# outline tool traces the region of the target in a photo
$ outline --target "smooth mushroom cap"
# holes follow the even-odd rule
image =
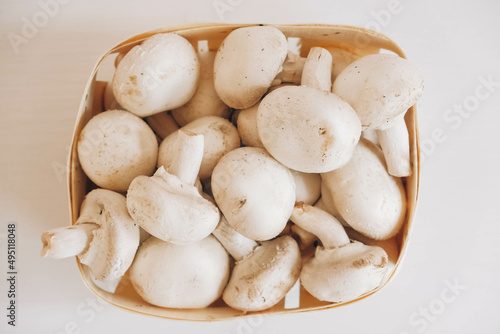
[[[229,118],[230,114],[230,108],[220,99],[215,90],[213,79],[213,67],[216,51],[198,52],[198,58],[200,62],[200,77],[198,86],[194,95],[187,103],[180,107],[172,110],[172,116],[181,127],[199,118],[206,116],[217,116],[225,118]]]
[[[208,306],[220,297],[228,279],[229,273],[229,256],[220,243],[212,235],[191,245],[177,245],[160,240],[151,236],[139,249],[135,260],[130,269],[130,279],[135,289],[142,298],[149,303],[162,307],[177,308],[203,308]]]
[[[117,66],[113,80],[113,92],[119,104],[129,111],[141,117],[149,116],[159,112],[176,108],[181,106],[190,100],[196,91],[199,77],[200,65],[195,51],[191,44],[184,38],[174,33],[155,34],[147,39],[143,43],[132,48],[123,58]]]
[[[258,311],[266,309],[273,306],[279,302],[293,286],[299,277],[301,266],[301,256],[299,248],[295,240],[289,236],[283,236],[273,240],[265,242],[259,246],[248,256],[242,260],[236,263],[226,288],[223,293],[223,300],[231,307],[239,310],[250,311]]]
[[[398,233],[404,221],[406,213],[406,193],[401,179],[388,174],[383,155],[380,149],[368,140],[362,138],[355,150],[350,161],[343,167],[328,173],[322,174],[323,179],[331,193],[335,206],[348,225],[364,235],[373,239],[381,240],[390,238]]]
[[[182,182],[178,177],[167,172],[161,167],[152,177],[140,176],[133,180],[127,193],[127,207],[130,214],[137,223],[150,234],[162,240],[177,244],[188,244],[202,239],[210,235],[217,225],[220,217],[218,209],[213,203],[201,196],[196,187]]]
[[[332,83],[340,73],[349,65],[360,57],[360,56],[347,50],[335,47],[328,47],[326,48],[332,56],[332,62],[331,77]]]
[[[99,228],[93,231],[93,237],[87,249],[78,255],[81,262],[89,267],[92,274],[96,279],[103,281],[113,280],[122,277],[131,265],[139,245],[140,235],[139,227],[132,219],[128,213],[126,205],[126,200],[124,196],[109,190],[101,189],[95,189],[87,194],[82,204],[80,214],[76,224],[93,223],[99,225]]]
[[[307,261],[303,266],[300,277],[302,283],[305,289],[316,298],[322,301],[337,302],[349,301],[354,299],[365,293],[375,289],[381,282],[387,270],[387,255],[382,248],[374,246],[367,246],[358,242],[354,242],[338,248],[326,249],[320,246],[317,248],[315,256]]]
[[[267,150],[274,158],[290,168],[299,171],[309,173],[321,173],[331,171],[344,165],[350,159],[352,152],[358,141],[361,133],[359,118],[349,104],[334,94],[309,87],[285,86],[270,93],[263,99],[258,109],[257,123],[260,139]]]
[[[212,173],[212,192],[219,207],[230,225],[240,233],[250,239],[262,241],[276,237],[284,228],[291,214],[295,201],[295,184],[291,172],[284,166],[271,157],[264,149],[249,147],[244,147],[228,152],[219,162]]]
[[[78,143],[78,155],[80,163],[86,175],[99,187],[122,192],[126,191],[134,178],[140,175],[150,175],[154,172],[158,153],[158,144],[155,135],[148,125],[140,118],[128,112],[119,110],[110,110],[94,116],[85,126],[81,132]]]
[[[312,173],[304,173],[293,170],[291,170],[296,186],[296,202],[301,202],[312,205],[318,200],[321,194],[321,178],[320,174]]]
[[[345,68],[337,77],[333,85],[332,91],[347,101],[352,106],[359,116],[363,128],[384,129],[391,127],[395,118],[405,113],[422,96],[424,85],[423,78],[419,71],[408,61],[396,55],[386,54],[373,54],[358,59]]]
[[[275,77],[282,70],[282,65],[286,58],[288,50],[288,46],[286,38],[280,30],[271,26],[251,26],[237,29],[231,32],[224,40],[220,46],[214,62],[214,85],[217,93],[224,103],[233,108],[238,109],[248,108],[257,103],[271,85]]]
[[[205,116],[194,121],[182,127],[182,130],[188,131],[199,135],[203,135],[205,141],[203,157],[198,176],[203,180],[208,179],[211,175],[213,170],[220,159],[223,155],[239,147],[240,145],[240,138],[237,130],[234,125],[226,119],[216,116]],[[164,139],[160,145],[158,157],[158,167],[163,166],[167,169],[171,162],[176,148],[176,144],[178,132],[176,131]]]
[[[239,110],[236,119],[236,124],[238,132],[242,142],[245,146],[265,148],[264,147],[260,139],[257,127],[257,113],[260,101],[253,106],[247,109]]]

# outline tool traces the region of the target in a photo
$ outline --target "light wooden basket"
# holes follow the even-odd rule
[[[337,307],[363,299],[383,288],[397,273],[403,261],[408,245],[414,219],[418,195],[420,167],[419,145],[416,108],[412,107],[407,113],[405,119],[409,131],[411,160],[413,174],[405,180],[407,200],[407,210],[405,222],[397,238],[399,249],[399,257],[394,270],[386,282],[374,290],[351,301],[340,303],[321,302],[313,297],[301,287],[300,294],[300,307],[293,309],[284,309],[284,300],[271,308],[261,312],[245,313],[228,307],[220,299],[208,308],[191,310],[162,308],[151,305],[143,300],[134,290],[127,274],[122,279],[115,293],[104,291],[94,284],[88,270],[77,261],[84,281],[90,290],[106,301],[114,305],[131,311],[165,318],[196,321],[214,321],[261,314],[265,315],[312,311]],[[77,116],[68,164],[70,209],[73,225],[79,214],[80,206],[84,197],[90,190],[91,184],[78,163],[77,148],[78,137],[82,129],[92,116],[103,111],[103,92],[105,83],[97,80],[97,73],[104,60],[112,54],[124,53],[147,38],[157,33],[174,32],[186,38],[194,45],[206,39],[210,50],[217,50],[221,42],[232,30],[249,25],[223,24],[200,24],[165,28],[148,32],[135,36],[112,48],[100,59],[90,75]],[[290,38],[301,38],[301,55],[306,57],[310,48],[314,46],[343,48],[356,54],[362,55],[379,52],[381,50],[391,51],[404,58],[404,53],[396,44],[384,35],[365,29],[347,26],[325,25],[274,25]]]

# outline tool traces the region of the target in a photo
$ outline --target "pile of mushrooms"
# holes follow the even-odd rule
[[[118,281],[127,274],[138,294],[149,304],[170,308],[204,308],[220,299],[230,307],[244,312],[261,311],[276,306],[299,280],[307,292],[319,300],[335,303],[350,301],[371,292],[385,282],[398,260],[399,251],[396,239],[405,221],[407,199],[403,180],[413,172],[409,154],[409,139],[403,114],[422,96],[423,78],[408,61],[395,55],[379,54],[361,56],[339,48],[312,47],[305,58],[289,51],[286,36],[277,28],[270,26],[254,26],[232,30],[215,53],[199,43],[198,51],[183,37],[174,33],[156,34],[116,58],[114,78],[107,86],[104,102],[107,110],[93,117],[81,131],[77,145],[81,167],[95,187],[85,196],[76,225],[50,230],[42,235],[42,256],[57,258],[76,256],[98,282]]]

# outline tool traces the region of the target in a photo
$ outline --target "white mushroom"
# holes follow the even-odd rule
[[[377,134],[378,130],[372,129],[367,129],[362,131],[362,137],[366,139],[379,146],[380,146],[380,142]]]
[[[189,133],[182,130],[178,132],[177,147],[174,153],[173,160],[167,171],[161,166],[152,177],[140,176],[133,180],[127,193],[127,207],[130,214],[137,223],[150,234],[162,240],[177,244],[189,244],[200,240],[208,236],[217,226],[219,219],[219,212],[216,206],[210,201],[201,196],[195,185],[196,179],[203,154],[203,136]]]
[[[356,54],[344,49],[336,47],[328,47],[326,48],[332,56],[332,66],[331,77],[332,83],[340,73],[349,65],[356,60],[359,59],[359,55]]]
[[[200,77],[198,86],[194,95],[187,103],[180,107],[172,110],[172,116],[181,127],[199,118],[206,116],[218,116],[224,118],[229,118],[230,114],[230,110],[228,106],[224,104],[217,94],[215,90],[213,78],[214,68],[214,62],[216,51],[208,51],[202,52],[198,52],[198,58],[200,62]]]
[[[328,173],[322,174],[323,181],[327,184],[336,207],[349,226],[368,237],[379,240],[387,239],[397,234],[403,224],[406,213],[406,195],[401,179],[388,174],[382,153],[378,147],[369,141],[362,138],[355,150],[350,161],[343,167]]]
[[[212,192],[219,207],[230,225],[245,237],[259,241],[268,240],[277,236],[284,228],[289,218],[295,202],[295,186],[292,174],[288,169],[274,159],[264,149],[249,147],[243,147],[232,151],[223,156],[215,168],[212,175]]]
[[[363,129],[371,128],[376,129],[387,129],[393,125],[396,117],[401,116],[419,99],[423,92],[423,78],[417,69],[408,61],[398,56],[389,54],[373,54],[358,59],[345,68],[338,76],[333,84],[332,91],[347,101],[354,109],[360,118]]]
[[[151,236],[139,249],[134,262],[130,269],[130,279],[137,293],[147,302],[161,307],[178,308],[203,308],[208,306],[220,297],[228,279],[229,273],[229,256],[220,243],[212,235],[208,237],[189,245],[177,245],[163,241]]]
[[[258,133],[257,124],[257,112],[260,102],[259,102],[249,108],[243,109],[238,111],[233,115],[241,141],[245,146],[264,148],[264,147]]]
[[[294,208],[291,220],[297,225],[314,234],[320,239],[322,246],[317,247],[315,256],[304,263],[300,276],[301,282],[306,290],[317,299],[330,302],[343,302],[352,300],[371,291],[381,284],[387,269],[387,255],[382,248],[375,246],[366,246],[359,242],[351,243],[341,224],[332,216],[326,212],[308,205],[298,205]]]
[[[155,34],[142,43],[132,48],[123,58],[117,66],[113,80],[113,92],[120,105],[131,112],[141,117],[152,115],[164,111],[180,107],[191,99],[196,90],[199,77],[199,62],[195,51],[191,44],[184,38],[174,33]]]
[[[321,181],[321,198],[313,205],[329,213],[333,216],[340,221],[343,226],[349,226],[345,220],[341,215],[336,206],[332,196],[332,192],[329,188],[327,182]]]
[[[360,136],[361,128],[358,116],[349,104],[334,94],[324,90],[330,87],[330,78],[331,56],[326,50],[319,48],[312,48],[304,65],[303,78],[304,82],[313,87],[302,86],[298,87],[290,86],[280,88],[267,95],[262,101],[258,109],[257,118],[258,132],[264,146],[273,157],[288,167],[295,170],[308,173],[323,173],[338,168],[347,163]]]
[[[113,93],[113,89],[112,82],[107,82],[105,87],[103,100],[104,106],[104,110],[125,110],[117,101]]]
[[[205,143],[203,157],[198,175],[201,180],[208,179],[220,158],[226,153],[240,146],[240,140],[237,129],[226,119],[216,116],[206,116],[193,121],[180,129],[204,136]],[[168,166],[171,164],[176,148],[176,142],[179,132],[176,131],[164,139],[160,145],[158,159],[158,167],[163,166],[168,170]]]
[[[279,29],[271,26],[251,26],[237,29],[231,32],[223,41],[216,55],[214,66],[214,85],[218,95],[228,106],[237,109],[246,109],[258,102],[271,85],[276,85],[286,81],[295,81],[299,78],[303,64],[299,56],[289,53],[286,37]]]
[[[235,230],[222,218],[217,228],[213,233],[233,257],[237,261],[222,296],[227,305],[235,309],[246,311],[258,311],[267,309],[275,305],[284,298],[286,294],[293,286],[299,277],[301,265],[301,256],[299,248],[295,240],[289,236],[283,236],[270,241],[263,242],[259,245],[254,241],[246,238]]]
[[[301,202],[312,205],[318,200],[321,194],[321,178],[320,174],[310,173],[304,173],[293,170],[291,170],[292,175],[296,186],[296,202]]]
[[[129,268],[137,251],[140,236],[139,227],[132,219],[128,213],[124,196],[109,190],[101,189],[96,189],[87,194],[82,204],[79,218],[73,226],[54,229],[42,234],[42,240],[43,244],[42,255],[57,258],[63,258],[77,255],[82,263],[88,267],[95,278],[102,281],[110,281],[120,278]]]
[[[409,136],[405,121],[403,117],[398,117],[393,126],[384,130],[376,130],[380,145],[384,154],[389,174],[399,177],[405,177],[411,175],[410,151],[409,144]]]
[[[399,246],[395,236],[389,239],[383,240],[374,240],[369,238],[365,236],[353,229],[349,227],[344,226],[346,232],[351,240],[355,240],[360,242],[366,245],[382,247],[388,256],[387,270],[385,275],[383,281],[387,280],[393,272],[396,266],[397,262],[399,258]]]
[[[421,74],[411,63],[404,59],[395,55],[385,54],[374,54],[360,58],[347,67],[335,80],[332,90],[351,104],[358,114],[364,129],[376,129],[389,169],[390,174],[396,176],[410,176],[411,170],[409,152],[409,139],[403,117],[407,110],[416,103],[423,93],[424,84]]]
[[[146,117],[145,119],[148,124],[151,128],[158,136],[162,140],[168,136],[172,133],[179,129],[179,127],[175,121],[170,113],[166,112],[161,112],[154,115]]]
[[[85,126],[80,134],[77,148],[80,163],[86,175],[99,187],[122,192],[126,191],[132,180],[139,175],[151,175],[154,171],[157,159],[158,145],[155,135],[148,125],[140,118],[126,111],[110,110],[94,116]]]

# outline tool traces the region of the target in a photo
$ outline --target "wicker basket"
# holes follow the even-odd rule
[[[285,309],[284,300],[266,311],[247,313],[232,309],[219,300],[207,308],[190,310],[163,308],[151,305],[143,300],[134,290],[127,274],[122,279],[115,293],[110,293],[101,289],[94,284],[88,270],[78,262],[78,265],[85,283],[95,294],[111,304],[131,311],[165,318],[196,321],[214,321],[261,314],[277,314],[312,311],[337,307],[360,300],[382,289],[396,274],[403,260],[408,244],[417,202],[419,183],[419,146],[416,108],[412,107],[407,113],[405,119],[409,131],[411,162],[414,172],[405,181],[407,200],[407,212],[403,227],[397,237],[399,248],[399,256],[395,269],[382,286],[349,302],[337,303],[322,302],[314,298],[301,287],[300,294],[300,307],[293,309]],[[83,198],[91,189],[92,185],[80,167],[77,155],[77,141],[81,130],[93,115],[103,111],[103,92],[105,83],[97,80],[97,74],[105,60],[112,54],[124,53],[147,38],[157,33],[174,32],[186,38],[195,46],[200,41],[207,41],[210,50],[217,50],[221,42],[232,30],[249,25],[221,24],[200,24],[165,28],[144,33],[133,37],[111,49],[99,61],[90,75],[78,113],[74,131],[68,165],[70,209],[73,225],[77,219]],[[314,46],[342,48],[359,55],[374,53],[384,50],[391,51],[404,58],[404,53],[395,43],[381,34],[368,30],[354,27],[329,25],[275,25],[289,38],[301,38],[301,55],[306,57],[310,48]]]

